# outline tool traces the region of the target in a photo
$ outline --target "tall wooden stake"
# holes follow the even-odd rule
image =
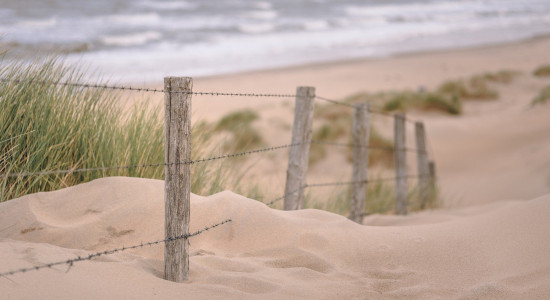
[[[429,175],[429,187],[430,197],[434,200],[438,200],[436,199],[437,195],[437,190],[436,179],[437,181],[436,174],[436,169],[435,162],[431,161],[428,163]]]
[[[370,128],[370,122],[369,105],[365,103],[355,105],[353,124],[353,143],[355,146],[353,149],[353,168],[352,179],[353,183],[351,192],[350,209],[350,220],[361,224],[362,222],[365,206],[366,191],[367,185],[368,159],[368,151]]]
[[[165,224],[165,238],[168,239],[189,233],[190,210],[190,165],[182,163],[191,160],[191,95],[183,92],[190,92],[192,88],[192,78],[184,77],[166,77],[164,81],[165,97]],[[189,243],[187,239],[179,239],[165,243],[164,261],[165,265],[165,279],[176,282],[181,282],[188,279],[189,263]]]
[[[285,189],[284,210],[294,210],[301,209],[304,196],[304,186],[306,182],[306,175],[308,167],[309,152],[312,134],[312,126],[314,105],[315,87],[298,87],[296,97],[295,112],[291,144],[300,144],[290,148],[290,153],[287,172],[287,176]]]
[[[425,208],[430,194],[429,186],[430,178],[429,174],[428,157],[426,147],[425,130],[424,126],[422,122],[415,122],[415,131],[417,154],[417,171],[419,176],[418,183],[421,210]]]
[[[395,163],[396,185],[396,213],[402,215],[407,215],[407,177],[406,154],[405,143],[406,145],[405,128],[405,115],[401,113],[397,113],[394,118],[394,151]]]

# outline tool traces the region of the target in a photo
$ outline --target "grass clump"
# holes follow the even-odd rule
[[[482,100],[487,99],[497,99],[500,94],[489,85],[493,83],[506,84],[511,82],[520,73],[512,70],[503,70],[495,72],[487,73],[473,76],[466,80],[463,79],[446,81],[439,85],[435,91],[424,90],[414,91],[389,91],[373,94],[362,93],[350,96],[345,101],[349,103],[364,102],[372,102],[373,108],[388,112],[400,111],[405,112],[413,109],[427,111],[438,111],[453,115],[458,115],[462,113],[462,101],[476,99]]]
[[[453,80],[447,81],[443,83],[438,87],[437,92],[443,95],[450,95],[451,97],[455,97],[459,99],[468,99],[485,100],[496,99],[499,97],[498,92],[490,87],[487,80],[483,79],[483,77],[473,77],[468,80]]]
[[[241,151],[260,146],[263,144],[263,140],[258,131],[254,129],[251,125],[254,121],[258,119],[259,117],[254,111],[247,109],[230,113],[225,116],[219,121],[215,127],[215,130],[219,132],[224,131],[229,132],[233,137],[224,144],[224,150],[229,151]]]
[[[488,82],[492,82],[496,83],[507,84],[511,83],[520,73],[520,72],[513,70],[501,70],[499,71],[486,73],[472,77],[474,81],[477,80],[484,80]]]
[[[397,111],[407,111],[411,109],[416,109],[428,111],[442,111],[452,115],[456,115],[460,114],[462,110],[461,103],[456,97],[450,96],[445,96],[441,94],[429,92],[420,92],[405,91],[390,93],[381,96],[386,98],[382,107],[383,110],[388,112]]]
[[[533,75],[537,77],[550,77],[550,65],[548,64],[537,67],[533,72]]]
[[[311,140],[323,142],[335,142],[343,140],[348,140],[348,144],[352,144],[352,139],[351,134],[353,118],[353,110],[346,107],[331,104],[317,107],[314,115],[315,123],[321,123],[313,132]],[[393,152],[372,149],[369,152],[369,162],[373,165],[378,165],[382,164],[388,166],[392,166],[393,162]],[[314,143],[311,146],[309,156],[309,163],[314,164],[326,157],[327,149],[328,145]],[[392,148],[394,144],[379,134],[373,126],[371,126],[369,145],[373,147],[379,147]],[[345,154],[351,162],[352,155],[352,147],[347,147]]]
[[[543,88],[536,97],[532,100],[531,104],[533,105],[542,104],[546,103],[550,98],[550,86],[547,86]]]
[[[512,70],[503,70],[495,72],[491,72],[473,76],[466,80],[453,80],[447,81],[439,85],[436,92],[443,95],[449,95],[462,100],[489,100],[496,99],[500,96],[497,91],[490,87],[490,83],[508,84],[512,82],[514,78],[520,74],[519,72]]]
[[[364,215],[378,214],[395,214],[395,185],[389,182],[379,181],[374,178],[367,186],[365,208]],[[308,199],[304,206],[310,208],[322,209],[348,217],[350,214],[350,208],[351,188],[340,188],[329,194],[329,198],[325,202],[315,201]],[[428,197],[426,205],[422,207],[418,186],[414,185],[409,190],[407,198],[408,200],[408,211],[413,212],[420,211],[424,209],[431,209],[440,207],[438,190],[434,186]]]
[[[51,84],[53,82],[83,82],[85,77],[80,70],[55,59],[43,59],[22,63],[11,61],[0,61],[0,78],[9,80],[0,82],[0,170],[2,174],[101,167],[106,166],[126,166],[148,164],[162,164],[164,160],[164,124],[160,110],[141,105],[125,111],[117,103],[122,95],[103,89],[91,89]],[[106,176],[126,176],[164,179],[164,167],[140,167],[98,171],[49,175],[15,176],[0,176],[0,202],[32,193],[55,190]],[[239,184],[233,179],[235,171],[213,164],[195,164],[192,168],[192,192],[200,194],[217,192]],[[192,129],[192,159],[211,155],[207,146],[210,135],[208,126],[199,124]]]
[[[446,95],[438,93],[426,91],[394,91],[390,92],[384,92],[373,94],[369,94],[365,93],[357,94],[347,98],[346,102],[370,102],[374,109],[389,112],[400,111],[405,112],[413,109],[429,111],[439,111],[453,115],[458,115],[462,113],[462,104],[458,97],[454,97],[451,95]]]
[[[371,126],[369,137],[369,146],[372,148],[368,150],[369,155],[368,160],[369,166],[379,166],[381,165],[386,167],[393,168],[394,166],[394,156],[393,147],[394,145],[392,141],[382,136],[375,128]],[[353,158],[353,149],[350,147],[346,153],[348,162],[352,162]],[[350,138],[350,144],[352,143]]]

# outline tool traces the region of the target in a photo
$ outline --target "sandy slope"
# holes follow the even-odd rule
[[[320,96],[341,97],[363,90],[370,91],[437,86],[442,80],[502,69],[516,69],[524,72],[513,84],[496,86],[502,96],[499,101],[467,104],[464,115],[454,118],[436,114],[412,112],[411,117],[425,120],[433,155],[436,160],[446,208],[403,217],[374,215],[365,219],[363,227],[340,216],[317,210],[288,212],[273,210],[258,202],[227,192],[207,197],[192,196],[192,231],[231,217],[234,221],[191,240],[191,281],[182,285],[162,280],[162,246],[153,246],[75,264],[67,274],[65,266],[0,279],[1,299],[57,299],[218,298],[409,299],[545,299],[550,297],[550,203],[550,105],[530,107],[531,98],[550,80],[534,78],[528,73],[537,66],[549,62],[550,38],[542,38],[522,43],[449,52],[410,55],[380,60],[357,61],[242,74],[228,77],[200,78],[195,81],[195,90],[273,92],[293,92],[296,85],[316,85]],[[93,252],[163,238],[163,181],[122,178],[107,178],[55,192],[34,194],[0,204],[0,272],[71,258]],[[256,110],[262,117],[255,125],[269,138],[269,146],[290,142],[291,102],[265,99],[196,97],[193,103],[195,118],[213,121],[227,113],[244,107]],[[279,194],[284,186],[285,154],[273,152],[250,160],[254,165],[250,176],[265,180],[268,193]],[[351,170],[341,152],[334,152],[323,162],[311,168],[307,178],[309,183],[347,178]],[[391,119],[375,119],[381,131],[391,131]]]
[[[520,71],[521,75],[508,85],[494,85],[502,97],[497,101],[465,103],[465,113],[457,118],[436,114],[412,112],[409,117],[425,121],[430,145],[430,151],[436,162],[441,186],[446,206],[458,207],[503,200],[527,200],[550,192],[550,122],[550,105],[531,107],[531,99],[546,85],[550,85],[550,79],[535,78],[530,73],[538,66],[549,62],[550,36],[519,43],[453,51],[407,55],[377,60],[362,60],[257,72],[209,78],[195,78],[195,91],[218,91],[292,93],[297,85],[311,85],[316,87],[318,95],[337,98],[348,96],[360,91],[380,92],[389,90],[414,89],[420,87],[433,88],[447,79],[467,78],[473,75],[508,69]],[[254,123],[270,146],[289,143],[293,109],[290,100],[262,98],[219,97],[197,96],[193,98],[194,118],[215,121],[225,114],[244,108],[254,109],[260,116],[260,120]],[[267,197],[277,197],[283,193],[287,158],[285,150],[248,158],[255,164],[249,176],[267,190]],[[310,168],[307,182],[330,182],[351,176],[351,167],[339,149],[331,151],[329,158]],[[388,138],[392,138],[392,120],[382,116],[372,116],[378,130],[386,133]],[[407,141],[409,148],[415,148],[413,137],[413,126],[409,126]],[[415,174],[414,156],[409,156],[410,173]],[[330,189],[323,189],[320,193],[330,193]]]
[[[75,264],[67,274],[65,266],[0,279],[0,288],[4,299],[137,298],[235,298],[390,299],[454,298],[458,299],[505,298],[543,299],[550,294],[550,217],[550,195],[524,202],[505,202],[487,209],[463,211],[437,224],[412,226],[414,219],[402,219],[399,226],[389,227],[360,226],[340,216],[317,210],[307,210],[288,212],[271,209],[260,203],[229,192],[225,192],[208,197],[192,196],[192,231],[229,217],[234,221],[191,240],[191,281],[182,285],[161,280],[163,247],[155,246]],[[0,225],[3,237],[0,243],[1,271],[85,255],[90,252],[163,238],[163,181],[123,178],[107,178],[59,191],[31,195],[0,205]],[[449,214],[432,212],[428,218],[439,218]]]

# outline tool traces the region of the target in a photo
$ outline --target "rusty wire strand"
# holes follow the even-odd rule
[[[232,221],[232,219],[227,219],[225,220],[210,226],[201,229],[194,232],[195,233],[186,234],[161,240],[151,241],[153,242],[142,243],[132,246],[123,247],[99,252],[93,253],[87,256],[79,256],[76,258],[63,261],[54,262],[32,267],[19,269],[6,272],[0,273],[0,277],[12,276],[19,273],[23,273],[31,271],[37,271],[41,269],[48,268],[59,265],[68,265],[69,269],[68,270],[72,267],[74,263],[82,261],[91,260],[96,257],[113,254],[119,252],[121,252],[132,249],[141,248],[145,246],[150,246],[182,239],[187,239],[198,235],[204,232],[212,229]]]
[[[358,148],[365,148],[375,150],[387,151],[392,152],[397,149],[393,147],[379,146],[375,146],[365,145],[342,143],[326,141],[312,140],[311,143],[314,144],[327,145],[343,147]],[[421,151],[419,149],[411,148],[404,148],[403,150],[407,152],[409,152],[416,153]]]
[[[289,144],[253,150],[238,153],[228,154],[218,156],[177,163],[160,163],[152,164],[130,165],[111,166],[90,168],[83,168],[63,170],[42,171],[36,172],[24,172],[4,174],[0,174],[0,177],[15,177],[38,176],[61,174],[67,174],[100,171],[115,170],[139,168],[167,166],[180,165],[189,165],[223,159],[233,158],[252,154],[277,150],[301,145],[305,143],[295,143],[293,144]]]
[[[355,108],[355,106],[351,104],[345,102],[327,98],[319,96],[315,96],[316,99],[334,104],[352,108]],[[367,110],[371,113],[382,115],[393,118],[395,117],[395,114],[374,109],[370,108]],[[407,117],[404,118],[406,122],[414,123],[418,121],[416,121]]]
[[[289,144],[252,150],[248,151],[205,158],[177,163],[155,163],[151,164],[129,165],[110,166],[87,168],[78,168],[62,170],[41,171],[35,172],[20,172],[4,174],[0,174],[0,177],[17,177],[40,176],[63,174],[69,174],[99,171],[103,171],[129,169],[154,167],[180,165],[190,165],[224,159],[239,157],[259,153],[266,152],[303,145],[308,143],[295,143],[293,144]],[[365,147],[372,149],[390,151],[394,151],[394,147],[385,147],[365,146],[350,144],[313,140],[309,144],[322,144],[346,147]],[[405,148],[404,151],[414,152],[419,151],[415,149]]]
[[[430,177],[432,175],[426,174],[421,174],[417,175],[412,175],[383,178],[365,180],[357,181],[345,181],[335,182],[321,183],[305,184],[300,187],[296,190],[274,199],[267,203],[265,205],[270,206],[279,201],[301,190],[308,188],[313,187],[313,188],[318,187],[339,186],[344,185],[352,185],[357,183],[362,184],[367,184],[375,182],[394,181],[403,178],[409,179],[416,178]]]
[[[53,85],[73,87],[86,88],[106,89],[115,90],[124,90],[138,92],[167,93],[167,92],[200,96],[208,95],[213,96],[228,96],[251,97],[261,97],[284,98],[293,98],[297,96],[294,94],[281,94],[259,93],[232,93],[224,92],[182,91],[170,91],[162,89],[146,88],[139,88],[128,86],[120,86],[101,84],[78,83],[55,81],[50,82],[46,81],[25,80],[9,79],[1,78],[0,81],[11,83],[34,83],[44,85]]]

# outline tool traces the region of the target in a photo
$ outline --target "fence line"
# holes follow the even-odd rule
[[[60,174],[67,174],[100,171],[137,168],[156,167],[164,166],[183,165],[192,165],[198,163],[237,157],[258,153],[272,151],[301,145],[304,143],[297,143],[295,144],[288,144],[265,148],[230,154],[188,161],[177,163],[158,163],[152,164],[130,165],[125,165],[101,167],[85,168],[45,171],[31,172],[25,172],[4,174],[0,174],[0,177],[17,177],[36,176]]]
[[[4,174],[0,174],[0,177],[18,177],[39,176],[63,174],[83,173],[87,172],[102,171],[116,170],[140,168],[156,167],[176,165],[186,164],[191,165],[198,163],[200,163],[243,156],[257,153],[273,151],[298,146],[306,143],[297,143],[293,144],[287,144],[241,152],[217,156],[178,163],[157,163],[134,165],[124,165],[86,168],[80,168],[61,170],[42,171],[32,172],[20,172]],[[391,152],[395,150],[394,147],[382,147],[350,144],[324,141],[312,140],[310,144],[328,145],[346,147],[364,147],[369,149],[387,151]],[[405,151],[417,153],[419,150],[412,148],[406,148]]]
[[[164,93],[166,110],[165,131],[169,137],[168,131],[173,121],[179,124],[184,120],[185,128],[174,127],[174,132],[180,139],[165,141],[165,157],[168,157],[168,146],[172,146],[178,159],[173,161],[165,160],[165,163],[85,168],[62,170],[0,174],[0,178],[40,175],[65,174],[99,171],[166,166],[185,165],[187,174],[185,180],[172,180],[167,176],[165,181],[180,189],[173,197],[177,207],[181,206],[181,195],[187,198],[183,210],[188,216],[190,188],[189,181],[189,165],[218,160],[244,156],[252,154],[290,148],[289,166],[287,170],[287,184],[284,195],[265,203],[269,206],[285,198],[285,209],[299,209],[301,205],[302,190],[309,188],[361,184],[365,185],[373,182],[396,181],[396,187],[401,186],[396,192],[398,206],[396,210],[399,214],[406,214],[406,179],[432,177],[432,186],[435,179],[435,166],[430,164],[430,174],[406,175],[405,151],[427,156],[425,145],[423,149],[406,148],[404,144],[405,138],[405,122],[417,123],[417,121],[407,118],[401,113],[395,114],[373,109],[367,106],[364,111],[402,120],[398,131],[396,126],[394,137],[400,136],[401,143],[396,139],[393,147],[372,146],[368,145],[368,132],[366,141],[354,139],[354,143],[350,144],[326,141],[311,140],[313,109],[313,100],[318,100],[359,110],[359,106],[315,95],[315,87],[298,87],[296,94],[197,92],[192,91],[192,77],[166,77],[164,89],[139,88],[123,86],[54,81],[50,82],[46,81],[22,80],[0,78],[0,82],[53,85],[81,88],[93,88],[141,92]],[[290,98],[296,98],[296,110],[291,144],[277,146],[192,160],[190,156],[190,145],[191,95]],[[401,167],[394,177],[369,180],[366,175],[350,181],[329,182],[306,184],[305,177],[307,169],[310,144],[315,144],[389,151],[395,154],[396,167]],[[170,219],[178,224],[183,222],[184,231],[170,232],[165,228],[165,236],[175,236],[152,242],[95,253],[84,257],[1,273],[0,277],[65,264],[70,267],[76,262],[131,249],[162,243],[166,243],[165,255],[165,278],[176,282],[188,279],[186,270],[182,278],[172,276],[167,273],[179,274],[181,266],[185,264],[184,269],[188,270],[188,251],[186,247],[182,253],[169,253],[169,257],[178,257],[170,271],[166,268],[169,264],[166,259],[168,247],[172,245],[166,242],[179,241],[197,235],[203,232],[231,221],[231,218],[191,234],[179,235],[188,231],[188,219],[182,221],[166,214],[166,225]],[[295,205],[288,205],[293,197],[298,199]],[[353,220],[360,223],[365,213],[361,211],[359,220]],[[369,118],[365,118],[361,123],[370,124]],[[399,209],[399,202],[403,202],[404,209]],[[301,151],[295,151],[297,146],[302,146]],[[354,157],[354,167],[359,164]],[[169,198],[165,193],[165,201]],[[303,153],[298,155],[293,151]],[[172,105],[172,100],[177,101]],[[186,150],[187,154],[182,155]],[[290,187],[289,182],[293,183]]]
[[[24,83],[46,85],[54,85],[92,89],[94,88],[98,89],[121,90],[139,92],[183,94],[201,96],[207,95],[214,96],[229,96],[252,97],[261,97],[284,98],[294,98],[296,94],[281,94],[259,93],[238,93],[216,92],[204,92],[182,91],[169,91],[165,89],[141,88],[111,85],[101,84],[77,83],[56,81],[50,82],[44,81],[22,80],[0,78],[0,81],[11,83]]]
[[[375,146],[365,145],[359,145],[351,143],[352,144],[326,141],[312,140],[311,143],[314,144],[327,145],[343,147],[356,148],[365,148],[374,150],[378,150],[391,152],[396,151],[394,147]],[[415,153],[420,152],[424,152],[420,150],[415,148],[404,148],[404,151]]]
[[[221,92],[171,91],[165,89],[145,88],[138,88],[130,86],[122,86],[102,84],[79,83],[56,81],[49,82],[45,81],[24,80],[4,78],[0,78],[0,81],[11,83],[23,83],[47,85],[56,85],[73,87],[118,90],[124,90],[138,92],[165,93],[184,94],[200,96],[208,95],[213,96],[227,96],[250,97],[292,98],[296,98],[296,94],[283,94],[261,93],[243,93]],[[315,95],[315,99],[351,108],[353,109],[354,105],[341,101]],[[369,112],[382,115],[389,117],[393,117],[394,114],[369,108]],[[406,121],[413,123],[417,121],[407,118]]]
[[[338,105],[348,107],[354,109],[354,105],[345,102],[327,98],[319,96],[315,96],[316,99]],[[393,118],[395,114],[374,109],[370,108],[367,110],[371,113],[382,115],[384,116]],[[408,118],[404,120],[410,123],[414,123],[418,121]]]
[[[177,240],[186,239],[199,235],[204,232],[208,231],[222,225],[232,221],[232,219],[227,219],[220,222],[210,226],[205,227],[192,233],[183,235],[160,240],[137,244],[132,246],[126,246],[109,250],[93,253],[87,256],[79,256],[74,259],[70,259],[63,261],[49,263],[27,268],[23,268],[6,272],[0,273],[0,277],[5,277],[14,275],[19,273],[23,273],[31,271],[37,271],[41,269],[48,268],[59,265],[68,265],[69,269],[66,271],[68,272],[74,263],[84,261],[91,260],[96,257],[113,254],[118,252],[122,252],[127,250],[145,247]]]
[[[265,204],[268,206],[270,206],[283,199],[290,194],[303,190],[307,188],[314,187],[312,188],[319,187],[337,186],[346,185],[352,185],[356,183],[366,183],[366,184],[378,182],[395,181],[398,179],[403,178],[407,179],[420,178],[431,177],[431,174],[419,174],[415,175],[410,175],[399,177],[393,177],[373,179],[357,181],[344,181],[336,182],[320,183],[306,184],[291,192],[271,200]]]

